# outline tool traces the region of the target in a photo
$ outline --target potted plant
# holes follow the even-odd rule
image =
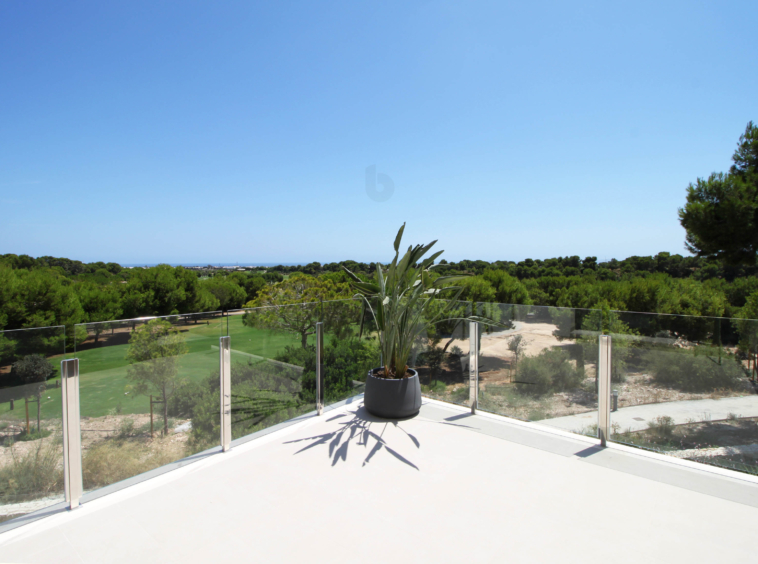
[[[415,339],[432,324],[453,319],[447,315],[456,304],[463,288],[447,284],[464,276],[448,276],[431,279],[430,270],[443,251],[436,252],[427,258],[423,258],[437,241],[424,245],[411,246],[400,259],[399,250],[405,224],[398,231],[394,243],[395,257],[385,270],[378,263],[374,281],[366,282],[347,269],[342,267],[351,278],[351,285],[371,312],[377,328],[383,365],[370,371],[367,378],[364,396],[364,406],[370,413],[384,418],[397,419],[415,415],[421,407],[421,390],[418,372],[408,365]],[[469,316],[466,320],[490,321]],[[448,295],[448,299],[440,299],[443,292]]]

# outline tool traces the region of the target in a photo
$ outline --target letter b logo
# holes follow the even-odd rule
[[[393,194],[395,189],[394,182],[390,177],[382,173],[376,174],[376,165],[371,165],[366,168],[365,177],[366,194],[373,200],[379,202],[383,202],[389,200]],[[377,181],[382,186],[383,190],[377,190]]]

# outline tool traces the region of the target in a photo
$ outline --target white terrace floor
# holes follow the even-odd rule
[[[758,485],[748,480],[677,465],[622,447],[600,450],[591,442],[486,415],[473,416],[456,407],[429,401],[416,418],[393,424],[367,417],[359,401],[297,424],[88,503],[76,510],[62,512],[0,534],[0,562],[37,563],[381,562],[548,562],[553,563],[758,562],[752,527],[758,520]]]

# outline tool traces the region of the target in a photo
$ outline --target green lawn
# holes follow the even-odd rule
[[[189,352],[178,359],[180,377],[201,382],[219,367],[218,343],[220,337],[226,334],[227,322],[233,350],[269,358],[273,357],[287,345],[299,346],[300,341],[297,335],[247,327],[242,324],[242,316],[232,316],[218,320],[212,320],[210,324],[181,326]],[[149,412],[149,398],[145,396],[135,396],[126,377],[128,363],[126,359],[128,344],[121,344],[78,351],[75,355],[80,360],[80,408],[82,417],[101,417],[115,411],[125,414]],[[61,419],[61,389],[55,387],[55,380],[50,380],[42,398],[42,419]],[[0,420],[25,420],[24,400],[15,401],[15,409],[10,412],[9,403],[0,404]],[[30,420],[36,420],[36,404],[30,404]],[[61,357],[50,358],[57,365]]]
[[[275,332],[268,330],[251,328],[243,325],[241,315],[228,317],[228,331],[231,341],[231,349],[268,358],[273,358],[288,345],[295,346],[300,346],[300,337],[292,333]],[[315,336],[311,335],[308,339],[309,344],[315,343]]]

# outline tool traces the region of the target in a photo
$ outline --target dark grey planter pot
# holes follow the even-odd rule
[[[413,376],[402,379],[386,379],[372,375],[381,368],[375,368],[368,373],[364,395],[364,407],[372,414],[379,417],[390,419],[400,419],[412,416],[419,412],[421,405],[421,391],[420,380],[416,371],[409,369]]]

